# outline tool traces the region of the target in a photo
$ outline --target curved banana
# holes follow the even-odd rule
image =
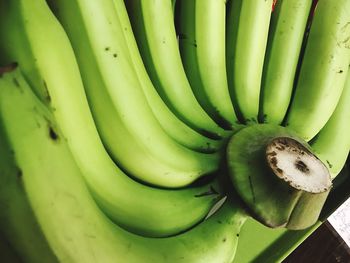
[[[26,77],[42,100],[51,107],[55,117],[61,128],[72,152],[97,203],[113,221],[130,230],[147,235],[156,236],[165,236],[180,232],[194,225],[204,218],[220,195],[215,193],[219,190],[214,180],[202,185],[179,190],[164,190],[145,186],[134,181],[124,174],[112,161],[101,142],[92,118],[86,98],[79,71],[72,48],[65,33],[48,7],[45,0],[36,1],[24,0],[16,0],[9,2],[1,0],[0,31],[1,39],[7,39],[0,42],[1,58],[2,62],[11,61],[17,61]],[[201,195],[209,192],[213,194]],[[135,165],[139,164],[135,160]]]
[[[207,114],[197,101],[192,91],[182,64],[178,46],[174,23],[174,17],[172,11],[171,0],[146,1],[142,0],[129,0],[125,2],[138,46],[146,68],[155,87],[162,98],[172,111],[182,120],[191,127],[204,134],[214,138],[227,136],[227,132],[218,126]]]
[[[294,97],[293,97],[286,121],[286,126],[295,130],[304,139],[308,141],[316,135],[326,123],[335,109],[343,89],[350,60],[350,1],[345,0],[335,1],[319,0],[314,14],[298,79]]]
[[[227,37],[227,65],[228,83],[231,95],[235,108],[237,116],[242,122],[248,123],[256,123],[258,118],[260,90],[264,59],[267,40],[273,0],[260,1],[252,0],[238,0],[232,2],[229,6],[228,10]]]
[[[117,15],[118,15],[122,28],[124,28],[123,32],[126,39],[130,57],[134,64],[135,70],[142,85],[143,90],[151,107],[153,112],[166,132],[175,140],[188,148],[202,152],[214,152],[219,150],[224,144],[224,140],[217,140],[211,139],[199,133],[191,128],[179,119],[177,117],[167,106],[157,92],[150,79],[143,63],[131,26],[124,2],[123,0],[114,0]]]
[[[97,88],[97,92],[104,92],[104,86],[122,122],[115,125],[123,125],[138,145],[143,148],[154,158],[164,164],[165,169],[154,169],[150,164],[143,174],[134,172],[135,166],[135,161],[125,155],[118,157],[118,161],[123,162],[123,168],[135,177],[154,185],[165,187],[181,187],[189,184],[202,176],[216,171],[221,157],[219,153],[205,154],[190,150],[176,143],[165,133],[154,116],[146,100],[131,64],[125,55],[126,45],[122,42],[123,34],[108,34],[108,30],[113,32],[121,27],[112,28],[108,27],[102,32],[99,25],[104,22],[108,25],[108,19],[117,23],[111,0],[95,2],[83,3],[77,10],[81,10],[85,25],[90,30],[88,35],[89,41],[86,45],[91,45],[94,60],[85,65],[89,69],[95,70],[94,65],[98,65],[98,71],[86,72],[85,67],[81,69],[84,78],[87,73],[91,77],[99,73],[103,82],[98,87],[92,86],[95,82],[85,82],[85,87],[88,95],[92,88]],[[31,23],[24,23],[24,27],[29,29],[26,33],[32,33],[34,38],[29,40],[34,52],[45,53],[37,46],[49,44],[44,35],[35,34],[37,30],[30,31]],[[29,19],[40,21],[40,17],[35,17],[31,14],[25,14]],[[119,141],[124,141],[123,135],[118,133],[114,138]],[[45,80],[49,90],[54,88],[57,83],[50,85],[48,79]],[[91,19],[90,10],[96,13],[96,19]],[[45,30],[52,30],[45,25],[38,25]],[[109,44],[113,44],[110,48],[115,50],[105,50]],[[128,146],[121,142],[117,147]],[[135,157],[140,154],[135,148]],[[38,40],[41,36],[44,40]],[[38,64],[42,62],[38,60]]]
[[[199,0],[183,0],[177,2],[178,6],[176,15],[177,27],[177,32],[179,36],[179,44],[181,56],[185,71],[193,91],[197,99],[201,105],[213,119],[223,127],[229,127],[237,123],[237,118],[231,101],[227,83],[226,70],[225,43],[226,1]]]
[[[67,3],[63,1],[56,1],[54,4],[59,12],[60,19],[69,35],[75,50],[84,82],[87,94],[96,123],[104,143],[108,151],[119,165],[130,174],[142,180],[155,185],[168,186],[167,182],[169,177],[174,182],[179,179],[181,180],[182,171],[163,164],[160,160],[155,158],[148,153],[146,147],[140,147],[125,126],[123,120],[114,105],[105,87],[108,80],[101,72],[95,59],[94,51],[89,43],[89,31],[84,30],[82,18],[78,5],[71,2]],[[113,30],[119,25],[111,26],[106,19],[104,28],[109,27],[112,35],[114,34]],[[100,10],[91,5],[82,5],[89,9]],[[128,51],[124,51],[119,57],[126,56]],[[116,85],[120,85],[115,77],[113,80]],[[110,68],[114,68],[114,64],[110,64]],[[150,146],[157,147],[155,144]],[[137,159],[137,165],[134,164]],[[101,11],[100,17],[103,16]],[[104,4],[100,0],[100,4]],[[111,1],[107,2],[111,5]],[[96,20],[97,14],[94,19]]]
[[[262,79],[260,105],[260,121],[268,123],[281,124],[285,116],[291,99],[299,56],[312,3],[312,0],[285,0],[283,1],[277,1],[274,11],[271,18],[269,35],[264,65],[264,69]]]
[[[7,222],[0,220],[1,229],[26,262],[117,262],[121,260],[128,263],[151,262],[212,262],[216,260],[229,263],[233,258],[237,243],[239,230],[245,219],[245,215],[232,202],[228,202],[214,215],[196,227],[182,234],[172,237],[159,239],[142,237],[128,232],[113,224],[101,211],[91,197],[78,167],[64,137],[50,112],[35,96],[17,70],[3,75],[0,79],[0,141],[2,158],[0,170],[8,172],[1,174],[1,189],[12,189],[0,192],[0,202],[10,202],[12,209],[5,208],[1,214],[1,218],[8,218]],[[21,218],[16,218],[12,210],[22,209]],[[27,242],[22,242],[17,239],[23,237]],[[26,227],[26,237],[22,231]],[[41,250],[30,250],[34,247]],[[143,219],[142,224],[148,224]],[[39,253],[43,257],[38,259]],[[157,217],[160,215],[153,211]]]
[[[110,121],[115,121],[115,132],[118,132],[118,126],[124,125],[133,140],[155,160],[152,166],[150,162],[148,166],[140,167],[139,172],[134,171],[138,153],[138,148],[132,149],[132,155],[135,159],[123,153],[123,138],[113,137],[116,143],[109,146],[117,160],[123,163],[123,168],[133,176],[150,184],[165,187],[182,187],[190,184],[200,177],[215,172],[218,167],[221,157],[219,153],[206,154],[191,150],[175,142],[162,128],[152,111],[144,94],[133,64],[129,56],[129,52],[119,20],[112,0],[94,2],[83,0],[78,0],[75,5],[69,1],[69,6],[64,10],[71,9],[70,13],[64,12],[65,25],[69,28],[72,24],[80,26],[78,34],[67,31],[75,50],[88,97],[93,111],[97,103],[96,93],[100,94],[106,91],[121,121],[118,124],[118,118],[106,120],[98,114],[94,114],[95,119],[102,118],[97,121],[100,125],[106,125],[105,129],[100,130],[102,140],[106,140],[104,132],[110,128]],[[165,165],[159,169],[151,169],[158,162]],[[60,0],[56,4],[59,9],[64,0]],[[124,141],[125,149],[131,146]],[[91,58],[87,63],[81,61]],[[103,100],[100,100],[103,105],[99,107],[104,107]],[[96,76],[95,81],[90,80]],[[81,48],[82,44],[87,47]],[[93,12],[93,20],[91,15]]]
[[[332,177],[335,178],[341,171],[345,163],[350,150],[350,79],[350,75],[348,71],[346,82],[339,101],[334,112],[326,124],[310,143],[317,156],[327,165]]]
[[[5,139],[3,115],[4,109],[2,100],[0,103],[0,171],[0,201],[1,205],[0,222],[0,232],[2,237],[4,237],[14,251],[29,263],[44,262],[58,262],[56,258],[45,241],[45,237],[41,231],[38,223],[35,219],[33,210],[32,210],[26,197],[26,190],[21,183],[23,179],[23,171],[19,169],[18,165],[14,160],[13,152]],[[1,98],[3,97],[4,88],[6,93],[10,89],[18,89],[10,77],[6,76],[0,78]],[[20,125],[23,120],[11,119],[11,123],[18,122],[16,125]],[[4,96],[11,102],[17,102],[11,100],[11,96]],[[27,152],[36,146],[30,145]],[[15,251],[20,247],[20,251]],[[13,262],[4,260],[4,262]],[[3,261],[3,256],[1,252]]]

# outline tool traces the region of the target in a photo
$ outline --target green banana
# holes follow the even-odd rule
[[[301,137],[307,141],[313,138],[327,122],[334,110],[339,100],[345,81],[350,61],[350,1],[345,0],[335,1],[319,0],[316,7],[313,18],[300,71],[294,96],[286,120],[286,126],[298,132]]]
[[[339,101],[335,110],[326,124],[310,143],[317,156],[327,165],[332,177],[335,178],[341,171],[346,161],[350,148],[350,77],[350,73],[348,72],[346,81]]]
[[[295,76],[302,44],[311,6],[313,1],[311,0],[285,0],[283,1],[277,1],[274,11],[271,18],[269,35],[262,79],[260,105],[260,121],[268,123],[281,124],[285,116],[291,99]]]
[[[16,101],[12,101],[10,96],[3,95],[4,92],[8,92],[12,89],[15,91],[20,88],[15,86],[18,82],[16,78],[11,78],[12,74],[8,76],[0,76],[0,98],[0,157],[0,202],[1,206],[0,221],[0,231],[11,247],[16,250],[19,247],[21,247],[20,254],[27,262],[52,262],[55,257],[50,250],[48,245],[44,242],[45,238],[43,235],[37,222],[34,218],[34,213],[29,206],[29,202],[26,198],[26,190],[22,183],[23,177],[23,173],[13,159],[13,151],[5,140],[6,136],[4,133],[4,124],[2,123],[3,101],[5,97],[10,100],[6,103],[19,103]],[[24,120],[18,115],[16,120],[14,117],[11,122],[16,125],[21,124]],[[30,144],[28,151],[36,146]],[[0,253],[2,258],[4,256]]]
[[[68,33],[75,50],[86,90],[94,116],[99,126],[106,126],[99,130],[103,141],[109,146],[109,150],[125,170],[134,177],[153,185],[164,187],[183,187],[193,182],[201,176],[217,171],[220,159],[220,153],[205,154],[194,151],[180,145],[165,133],[152,111],[144,94],[133,65],[129,56],[129,52],[119,20],[112,0],[94,2],[83,0],[78,0],[75,5],[71,0],[68,5],[61,1],[56,1],[56,5],[60,9],[61,3],[63,9],[65,24],[68,28],[77,27],[81,32]],[[110,97],[111,103],[115,111],[106,110],[104,115],[116,113],[119,117],[115,118],[111,116],[108,120],[97,112],[98,108],[104,107],[104,99],[97,101],[99,97]],[[127,136],[121,135],[115,135],[123,130],[119,126],[125,126],[131,137],[127,142]],[[137,145],[147,153],[143,154],[137,150]],[[143,166],[135,165],[135,160],[139,160]],[[93,20],[90,14],[94,13]],[[129,141],[134,141],[135,146]],[[143,160],[144,156],[149,160]],[[125,153],[131,151],[129,155]]]
[[[229,127],[236,124],[237,118],[231,101],[227,83],[226,70],[225,43],[226,1],[199,0],[183,0],[178,2],[178,6],[176,15],[177,27],[177,32],[179,36],[179,45],[182,61],[189,81],[193,91],[197,99],[201,105],[213,119],[224,127]]]
[[[44,0],[34,2],[27,0],[15,0],[10,2],[4,0],[0,2],[0,38],[7,40],[0,43],[1,56],[2,62],[11,61],[17,61],[29,82],[42,101],[49,105],[63,132],[71,150],[97,203],[109,217],[120,225],[132,231],[152,236],[165,236],[180,232],[194,225],[204,218],[220,195],[216,181],[210,181],[206,184],[179,190],[166,190],[148,187],[132,180],[113,163],[101,142],[91,115],[73,51],[66,35]],[[209,192],[213,194],[201,195]]]
[[[8,217],[9,221],[4,224],[0,221],[1,231],[5,231],[10,242],[14,243],[18,253],[27,262],[125,262],[129,263],[150,262],[231,262],[235,252],[240,228],[246,218],[241,210],[227,201],[220,210],[204,222],[183,234],[167,238],[147,238],[130,233],[115,225],[103,214],[91,197],[80,170],[76,163],[65,138],[56,124],[52,114],[37,98],[26,83],[18,70],[4,74],[0,80],[0,111],[1,133],[0,140],[2,157],[1,166],[1,189],[9,187],[13,190],[1,191],[0,200],[10,202],[12,209],[4,209],[1,214],[1,218]],[[19,210],[20,218],[10,210]],[[17,238],[23,238],[31,242],[23,242]],[[33,248],[44,248],[39,251]],[[17,224],[23,222],[23,227]],[[160,215],[153,211],[157,217]],[[22,231],[25,226],[26,232]]]
[[[224,144],[224,140],[214,140],[202,135],[191,128],[179,119],[177,117],[166,105],[157,92],[152,83],[148,75],[142,60],[131,26],[124,2],[123,0],[114,0],[115,8],[121,24],[122,28],[124,28],[123,32],[126,39],[129,50],[130,57],[134,64],[136,72],[142,85],[142,87],[153,112],[166,132],[175,140],[188,148],[202,152],[214,152],[219,150]]]
[[[203,134],[213,138],[224,137],[228,135],[226,131],[219,127],[207,114],[197,101],[192,91],[184,70],[181,60],[175,29],[171,3],[170,0],[147,1],[141,0],[129,0],[125,2],[137,43],[147,70],[154,85],[160,95],[172,111],[182,120],[191,127],[195,129]]]
[[[261,1],[251,0],[234,0],[228,7],[228,19],[226,35],[227,35],[227,43],[226,47],[227,51],[227,69],[229,90],[236,110],[237,116],[242,122],[249,123],[256,123],[258,117],[260,89],[264,58],[268,35],[269,24],[271,15],[272,5],[272,0]]]

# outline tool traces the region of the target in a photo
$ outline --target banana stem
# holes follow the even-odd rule
[[[320,160],[303,145],[298,141],[288,137],[276,137],[266,146],[266,158],[269,166],[276,176],[288,183],[292,187],[296,189],[312,193],[319,193],[327,191],[331,186],[331,178],[328,170],[321,160]]]
[[[308,144],[299,137],[292,131],[278,125],[265,124],[250,125],[232,136],[227,149],[228,167],[230,178],[236,191],[244,202],[251,216],[268,227],[284,227],[290,229],[304,229],[313,225],[318,219],[321,211],[332,185],[330,174],[327,168],[315,155]]]

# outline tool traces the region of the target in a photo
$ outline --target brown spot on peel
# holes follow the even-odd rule
[[[299,170],[306,174],[310,172],[309,168],[307,166],[303,161],[299,160],[295,162],[295,167]]]

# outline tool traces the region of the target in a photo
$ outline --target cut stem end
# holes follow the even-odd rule
[[[293,188],[311,193],[321,193],[330,189],[332,185],[330,173],[325,165],[309,150],[301,143],[294,139],[289,137],[276,137],[266,146],[266,158],[269,166],[276,176],[288,183]]]

